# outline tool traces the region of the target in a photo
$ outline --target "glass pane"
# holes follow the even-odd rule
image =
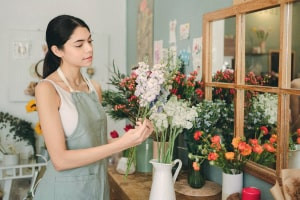
[[[252,147],[252,153],[250,157],[250,160],[262,165],[275,169],[276,165],[277,129],[277,119],[278,99],[277,94],[265,93],[260,93],[252,91],[245,91],[245,108],[244,133],[247,141]]]
[[[291,41],[292,46],[291,67],[291,72],[292,80],[296,78],[300,78],[300,36],[299,38],[300,32],[299,22],[300,18],[300,2],[296,2],[298,3],[293,3],[293,9],[292,22],[292,43]]]
[[[228,18],[212,22],[212,70],[213,76],[219,71],[223,71],[227,69],[234,69],[235,63],[235,44],[236,18],[234,17],[230,17],[232,18]],[[222,82],[228,82],[228,80],[215,80],[213,81]]]
[[[268,9],[247,14],[246,15],[245,40],[245,49],[246,53],[245,57],[246,79],[246,84],[255,85],[278,86],[278,78],[279,58],[280,36],[280,10],[279,6],[274,8]],[[247,81],[247,76],[249,76],[249,72],[251,76],[251,72],[257,77],[257,81]]]
[[[290,98],[290,108],[291,113],[290,118],[290,124],[289,143],[289,147],[288,152],[289,150],[288,157],[288,168],[300,168],[300,96],[295,95],[291,95]]]

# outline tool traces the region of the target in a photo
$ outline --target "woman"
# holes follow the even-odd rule
[[[67,15],[61,15],[51,20],[48,25],[46,32],[46,40],[48,47],[48,51],[45,57],[43,71],[43,79],[36,87],[35,92],[40,122],[47,148],[51,159],[47,165],[47,169],[40,183],[37,188],[34,199],[40,199],[45,200],[49,199],[74,200],[78,199],[105,200],[109,200],[109,192],[107,176],[107,167],[106,158],[111,155],[141,143],[150,135],[153,130],[152,124],[147,119],[142,123],[138,122],[135,128],[127,132],[119,139],[107,144],[106,129],[106,116],[101,104],[101,90],[99,85],[95,82],[91,81],[80,73],[80,68],[91,65],[93,58],[93,51],[91,34],[89,28],[84,21],[75,17]]]

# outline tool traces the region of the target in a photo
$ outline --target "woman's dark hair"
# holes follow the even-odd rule
[[[61,63],[61,58],[57,57],[51,50],[51,48],[54,44],[59,49],[63,49],[63,45],[67,42],[74,31],[77,27],[84,27],[88,29],[90,32],[90,30],[87,24],[82,20],[73,16],[67,15],[61,15],[52,19],[49,23],[47,27],[46,34],[46,39],[48,50],[45,56],[43,67],[43,76],[41,77],[45,78],[52,73],[57,70],[57,69]]]

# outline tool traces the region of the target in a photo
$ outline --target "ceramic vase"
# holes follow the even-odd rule
[[[153,140],[152,138],[148,138],[141,144],[137,146],[136,153],[136,171],[139,172],[152,172],[152,166],[149,162],[153,157]]]
[[[150,162],[153,166],[153,171],[152,183],[149,200],[174,200],[176,199],[174,187],[175,182],[180,170],[182,166],[182,162],[178,159],[175,160],[170,164],[156,162],[158,161],[156,159],[152,159]],[[172,167],[178,163],[177,169],[176,170],[173,176],[172,175]]]
[[[290,169],[295,168],[293,169],[300,168],[300,145],[296,145],[296,150],[289,150],[288,159],[288,168]]]
[[[227,174],[223,172],[222,175],[222,200],[227,200],[228,196],[229,196],[234,193],[239,193],[241,194],[243,186],[243,174],[242,172],[238,174]]]

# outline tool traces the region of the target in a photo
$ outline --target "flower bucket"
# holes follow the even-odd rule
[[[226,200],[228,197],[229,196],[234,193],[239,193],[241,194],[243,186],[243,173],[237,174],[227,174],[223,172],[222,175],[222,200]]]
[[[169,164],[163,163],[158,163],[156,159],[152,159],[150,162],[153,166],[154,171],[152,179],[152,183],[150,195],[149,200],[176,200],[174,185],[177,177],[182,166],[182,164],[181,160],[177,159],[173,161],[173,162]],[[174,176],[172,176],[172,167],[178,163],[178,166],[175,172]]]
[[[152,166],[149,162],[153,157],[153,139],[151,138],[149,138],[146,140],[141,144],[137,146],[136,153],[136,171],[139,172],[152,172]]]
[[[289,151],[288,160],[288,168],[290,169],[295,168],[293,169],[298,168],[300,168],[300,145],[296,145],[296,150],[291,150]]]

